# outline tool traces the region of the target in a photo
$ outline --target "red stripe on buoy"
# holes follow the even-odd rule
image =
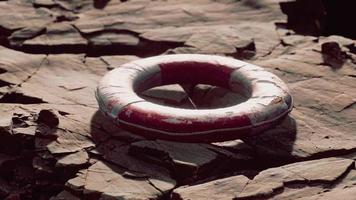
[[[182,116],[177,116],[173,113],[170,115],[165,115],[159,112],[150,112],[136,107],[134,103],[131,105],[127,106],[119,113],[118,118],[123,121],[133,124],[144,124],[148,128],[171,132],[170,131],[172,130],[179,135],[179,133],[184,133],[189,132],[189,133],[209,131],[214,130],[221,129],[221,127],[227,128],[246,127],[251,126],[251,121],[247,115],[242,115],[230,117],[218,118],[213,120],[208,116],[203,119],[193,118],[189,118]]]

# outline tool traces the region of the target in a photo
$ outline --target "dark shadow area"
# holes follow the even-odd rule
[[[0,44],[1,46],[5,46],[8,45],[8,38],[12,33],[13,31],[7,29],[1,26],[0,27]]]
[[[95,57],[106,55],[135,55],[139,57],[146,57],[159,55],[167,51],[167,50],[182,46],[183,46],[183,43],[178,42],[154,41],[149,40],[141,38],[138,44],[134,46],[128,45],[118,44],[114,44],[109,46],[105,46],[91,45],[90,43],[85,52],[88,56]]]
[[[64,169],[63,168],[55,167],[57,160],[54,156],[63,156],[68,154],[54,155],[50,155],[45,146],[57,139],[56,131],[58,131],[57,126],[59,122],[57,116],[48,110],[41,110],[38,114],[30,113],[14,112],[10,120],[11,125],[8,128],[0,127],[0,139],[2,143],[0,146],[0,178],[1,184],[0,195],[0,199],[48,199],[62,191],[67,180],[74,177],[77,171],[88,166],[88,162],[84,165],[68,166]]]
[[[6,73],[8,71],[6,69],[0,68],[0,74]]]
[[[109,0],[93,0],[93,4],[95,8],[100,9],[106,8],[104,7],[111,1]]]
[[[13,85],[13,84],[3,80],[0,80],[0,87],[8,86]],[[1,100],[0,99],[0,101],[1,101]]]
[[[333,0],[297,0],[295,1],[281,2],[280,5],[282,12],[288,16],[288,20],[286,24],[286,28],[292,29],[298,34],[318,36],[322,35],[326,36],[333,35],[339,35],[354,39],[356,38],[356,26],[353,25],[356,15],[354,11],[356,6],[356,2],[353,0],[345,0],[341,1]]]
[[[253,58],[256,54],[256,49],[255,42],[252,42],[247,45],[248,46],[241,48],[237,48],[236,46],[236,52],[235,52],[231,54],[226,54],[229,56],[231,56],[237,59],[246,60]]]
[[[95,45],[90,42],[89,38],[94,37],[102,32],[92,33],[87,35],[83,34],[81,35],[88,40],[88,44],[74,44],[52,45],[17,45],[15,46],[8,43],[7,35],[2,36],[0,29],[0,45],[4,46],[8,48],[27,53],[34,54],[61,54],[68,53],[79,54],[83,53],[90,57],[97,57],[107,55],[134,55],[140,57],[146,57],[159,55],[166,52],[167,50],[172,49],[183,46],[185,44],[181,42],[155,41],[153,41],[142,38],[139,38],[139,41],[137,45],[131,45],[125,44],[115,43],[108,45]],[[105,31],[105,33],[116,33],[115,31]],[[118,33],[128,33],[125,31],[119,31]],[[129,34],[138,35],[135,33],[129,32]]]
[[[13,93],[7,93],[0,98],[0,103],[13,103],[30,104],[47,103],[40,98],[28,96],[21,93],[11,92]],[[0,83],[1,85],[1,81]]]
[[[253,166],[258,166],[257,169],[261,170],[273,167],[279,166],[297,161],[297,158],[291,155],[296,138],[297,132],[297,124],[294,118],[288,115],[281,123],[276,125],[275,127],[265,131],[257,135],[243,138],[242,140],[253,148],[255,152],[256,163],[253,164]]]

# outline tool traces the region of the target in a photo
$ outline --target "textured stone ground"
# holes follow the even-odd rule
[[[355,40],[341,36],[312,36],[297,34],[298,30],[287,29],[289,21],[282,12],[278,0],[240,0],[196,0],[163,1],[131,0],[123,2],[116,0],[85,1],[75,0],[9,0],[0,2],[0,199],[203,199],[353,199],[356,195],[356,171],[355,167],[356,151],[356,67]],[[253,138],[209,144],[186,144],[163,141],[149,141],[125,131],[114,125],[99,113],[93,91],[101,77],[107,72],[123,63],[143,57],[176,53],[200,53],[226,55],[257,64],[276,74],[287,83],[295,100],[295,106],[290,116],[275,128]],[[143,97],[158,103],[189,108],[217,107],[232,104],[237,101],[244,101],[243,97],[220,88],[202,85],[193,88],[171,85],[151,89],[143,93]]]

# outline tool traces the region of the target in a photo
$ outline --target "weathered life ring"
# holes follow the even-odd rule
[[[292,98],[285,83],[275,75],[257,66],[231,58],[219,56],[192,54],[182,54],[178,55],[165,55],[137,60],[123,65],[111,71],[102,78],[96,90],[96,97],[101,111],[111,118],[122,127],[136,134],[150,138],[187,142],[203,142],[224,141],[248,136],[265,130],[280,122],[292,109],[293,105]],[[177,108],[156,104],[139,97],[137,93],[156,86],[174,83],[185,84],[208,84],[227,88],[235,92],[243,93],[250,97],[247,101],[228,107],[213,109],[189,109]]]

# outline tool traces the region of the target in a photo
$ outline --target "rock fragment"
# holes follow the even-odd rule
[[[247,177],[239,175],[240,176],[234,176],[226,178],[220,179],[205,183],[192,186],[186,186],[180,187],[174,190],[172,196],[172,200],[186,200],[190,199],[199,200],[210,199],[214,200],[227,199],[234,199],[238,193],[242,191],[244,187],[248,184],[249,180]]]
[[[14,32],[9,36],[10,45],[15,46],[21,46],[24,41],[35,37],[41,34],[45,31],[45,27],[28,27],[21,29]]]
[[[153,185],[161,191],[166,192],[174,188],[176,182],[172,177],[171,179],[170,173],[166,166],[159,165],[155,163],[146,162],[140,158],[133,156],[129,154],[129,145],[121,142],[117,142],[113,143],[104,143],[97,148],[97,150],[103,156],[106,161],[109,161],[123,168],[128,169],[122,172],[128,171],[131,174],[136,174],[137,177],[142,177],[148,176],[147,180]],[[128,174],[125,172],[125,176]]]
[[[78,171],[75,177],[70,179],[65,183],[65,187],[73,193],[78,194],[82,194],[83,190],[84,190],[84,186],[86,183],[87,169],[83,170]]]
[[[41,110],[38,115],[37,122],[46,124],[47,125],[52,128],[58,126],[59,122],[59,120],[57,116],[53,111],[54,110]]]
[[[84,151],[81,150],[81,151],[61,157],[58,159],[55,166],[59,168],[64,168],[73,167],[82,166],[88,163],[89,158],[88,154]]]
[[[127,178],[122,175],[123,170],[115,166],[105,162],[98,161],[93,165],[89,168],[86,177],[84,187],[84,195],[88,197],[92,197],[106,199],[110,198],[111,199],[156,199],[160,197],[162,193],[150,184],[148,180],[144,178],[133,179]]]
[[[163,166],[173,167],[173,174],[175,174],[177,179],[179,179],[182,181],[188,181],[184,179],[193,180],[210,173],[213,169],[215,165],[221,161],[220,155],[199,144],[187,144],[175,142],[163,141],[146,141],[133,142],[130,146],[130,154],[134,156],[141,157],[145,159]]]
[[[342,66],[346,60],[347,56],[347,54],[343,51],[337,42],[326,42],[321,45],[321,50],[323,54],[323,58],[325,63],[331,66],[336,69],[342,67]]]

